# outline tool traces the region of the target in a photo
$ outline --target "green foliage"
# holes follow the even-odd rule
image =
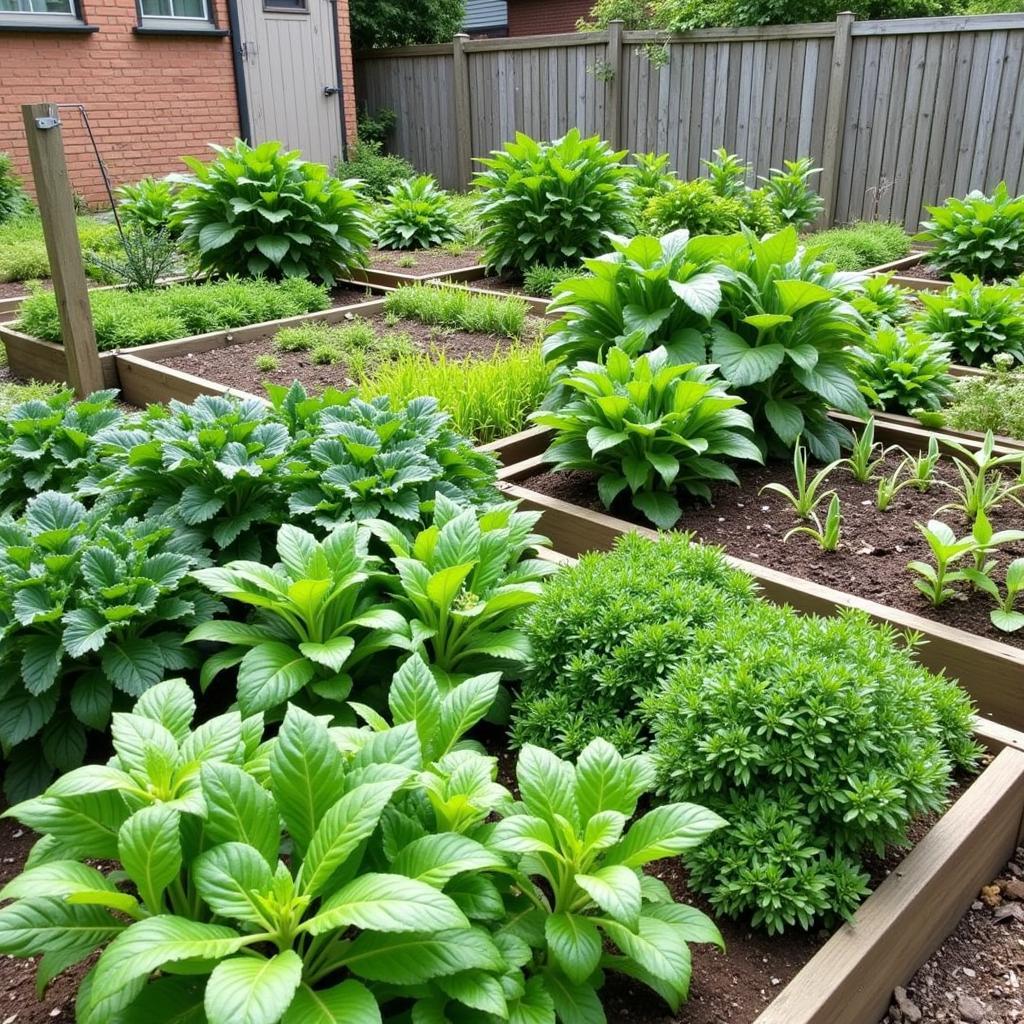
[[[835,265],[838,270],[851,271],[864,270],[900,259],[910,252],[911,239],[900,224],[877,221],[856,222],[848,227],[830,229],[812,234],[806,240],[807,245],[814,248],[818,259]]]
[[[858,358],[855,372],[860,388],[872,408],[909,415],[916,409],[939,410],[948,397],[953,379],[949,372],[950,350],[947,342],[909,327],[902,330],[887,326],[871,333],[854,350]]]
[[[269,353],[258,355],[254,361],[254,368],[263,373],[271,372],[279,368],[279,362],[277,357]]]
[[[403,354],[389,362],[377,364],[360,383],[360,395],[367,399],[386,395],[393,406],[404,404],[416,396],[427,395],[437,399],[440,409],[450,415],[453,428],[461,434],[473,437],[480,443],[488,443],[518,432],[529,426],[528,415],[540,405],[548,386],[548,373],[538,345],[514,345],[486,358],[474,356],[450,361],[443,352]]]
[[[434,247],[455,240],[458,236],[454,212],[446,192],[437,188],[436,183],[431,176],[425,175],[416,178],[403,180],[390,187],[387,200],[376,209],[376,223],[378,246],[383,249],[422,249]]]
[[[391,187],[416,175],[411,163],[400,156],[382,154],[382,144],[374,140],[358,141],[350,146],[347,160],[338,162],[335,169],[336,176],[345,180],[358,180],[362,185],[362,193],[371,201],[380,201],[386,198]]]
[[[965,571],[950,568],[956,563],[977,549],[976,537],[969,535],[958,539],[950,526],[938,520],[930,520],[926,526],[915,524],[928,544],[934,565],[917,560],[911,562],[906,566],[916,577],[913,582],[916,588],[922,592],[936,608],[957,594],[951,584],[968,581]],[[987,524],[988,520],[982,511],[975,523]]]
[[[730,606],[749,607],[756,598],[752,578],[728,566],[717,549],[692,543],[686,534],[667,533],[656,545],[633,533],[618,537],[612,553],[587,555],[546,582],[540,601],[532,608],[524,626],[532,651],[513,716],[512,735],[515,744],[536,743],[568,756],[578,753],[593,739],[603,736],[624,751],[643,750],[650,736],[640,710],[641,697],[663,685],[687,650],[696,630],[705,625],[712,628]]]
[[[725,198],[741,197],[747,190],[746,181],[752,166],[737,155],[729,153],[723,146],[713,151],[711,160],[701,160],[707,171],[707,175],[712,184],[716,194]]]
[[[516,296],[498,296],[474,294],[465,289],[416,284],[401,287],[388,293],[384,299],[384,314],[406,319],[415,319],[427,324],[463,331],[496,335],[516,339],[521,338],[526,324],[528,307],[524,300]]]
[[[32,203],[22,186],[21,179],[14,173],[12,160],[7,153],[0,152],[0,223],[21,218],[30,212],[32,208]]]
[[[540,143],[518,132],[515,141],[479,161],[485,167],[474,179],[485,261],[496,271],[514,270],[521,272],[539,263],[556,266],[598,255],[607,248],[607,233],[628,230],[633,212],[632,171],[621,162],[626,152],[615,152],[597,136],[584,139],[575,127],[557,141]]]
[[[383,146],[398,122],[398,114],[394,109],[386,107],[379,108],[372,114],[364,104],[359,110],[357,116],[357,137],[360,141],[374,143]]]
[[[176,182],[166,179],[156,179],[146,176],[136,183],[122,185],[114,191],[118,198],[118,211],[125,226],[134,224],[148,232],[170,231],[170,223],[172,211],[179,187]]]
[[[26,216],[0,224],[0,281],[29,281],[49,277],[49,264],[40,219],[36,216]],[[97,252],[108,255],[117,255],[121,250],[120,239],[115,224],[100,221],[92,216],[77,217],[77,227],[82,250]],[[99,266],[86,264],[86,274],[96,279],[106,280]]]
[[[56,382],[42,382],[38,381],[22,382],[2,381],[0,385],[0,414],[6,416],[14,407],[30,400],[39,400],[48,402],[64,390],[64,386]]]
[[[578,362],[561,381],[574,397],[553,411],[534,414],[534,422],[554,429],[555,436],[544,457],[558,470],[584,470],[598,474],[598,492],[609,509],[616,497],[628,488],[634,507],[658,527],[670,530],[683,514],[676,496],[680,490],[711,501],[711,481],[739,482],[725,458],[763,460],[750,435],[753,425],[749,416],[737,408],[743,400],[729,394],[725,383],[715,377],[715,367],[674,361],[663,346],[632,359],[628,349],[613,347],[603,363]]]
[[[997,607],[990,612],[990,620],[995,627],[1004,632],[1017,632],[1024,627],[1024,612],[1016,610],[1018,599],[1024,592],[1024,558],[1016,558],[1006,568],[1004,587],[1005,593],[1001,592],[998,585],[989,573],[969,569],[965,571],[965,575],[972,584],[980,590],[988,594],[995,600]]]
[[[414,346],[408,335],[389,331],[379,333],[370,322],[356,318],[350,322],[341,324],[311,323],[280,330],[274,339],[274,348],[282,352],[309,351],[313,362],[320,364],[344,363],[352,374],[356,376],[375,371],[378,365],[413,354]]]
[[[137,223],[127,225],[122,238],[122,252],[119,257],[107,257],[97,253],[86,252],[85,262],[98,266],[102,272],[126,283],[131,290],[149,291],[155,289],[159,281],[172,271],[177,259],[176,245],[166,228],[153,231]]]
[[[825,203],[810,184],[810,179],[820,173],[822,169],[813,167],[813,161],[808,157],[801,157],[794,161],[784,160],[785,171],[771,167],[769,176],[761,178],[770,205],[784,225],[792,225],[801,229],[811,224],[821,212]]]
[[[645,211],[645,219],[651,231],[660,234],[686,228],[692,235],[705,234],[730,234],[740,230],[741,225],[745,225],[759,235],[779,229],[782,222],[762,190],[745,190],[736,196],[722,196],[717,192],[714,184],[706,179],[678,182],[669,190],[651,200]]]
[[[182,158],[194,173],[172,177],[183,186],[174,204],[171,226],[181,229],[180,247],[196,258],[201,270],[222,275],[317,278],[330,285],[335,278],[365,264],[371,239],[370,210],[354,181],[343,182],[331,176],[325,166],[303,161],[298,151],[285,151],[280,142],[268,142],[253,148],[238,139],[232,147],[211,146],[217,156],[207,164],[190,157]]]
[[[961,482],[959,488],[952,488],[958,500],[942,506],[939,510],[953,509],[959,511],[972,523],[980,516],[988,513],[997,508],[1006,500],[1011,500],[1020,505],[1024,505],[1016,496],[1018,492],[1024,491],[1024,455],[1012,452],[998,456],[994,455],[994,436],[988,432],[980,448],[971,448],[949,439],[943,446],[955,452],[953,459]],[[1002,467],[1016,468],[1018,480],[1015,484],[1007,483],[1002,472]]]
[[[957,684],[920,667],[894,630],[875,628],[864,613],[844,612],[828,619],[799,614],[789,608],[759,603],[729,610],[715,623],[698,629],[670,681],[645,701],[656,737],[654,751],[663,793],[673,801],[697,795],[731,824],[686,858],[691,883],[708,895],[716,911],[731,916],[753,914],[752,923],[774,933],[850,915],[867,891],[862,853],[869,849],[881,855],[887,845],[906,845],[908,824],[919,815],[945,807],[953,767],[970,768],[980,752],[972,740],[972,706]]]
[[[678,179],[674,170],[670,168],[670,154],[651,152],[647,153],[633,153],[630,168],[633,179],[632,185],[635,202],[639,209],[644,209],[652,199],[670,190]]]
[[[900,327],[910,319],[915,308],[912,304],[914,293],[911,289],[892,284],[893,272],[868,276],[861,284],[863,291],[853,297],[852,304],[861,315],[868,326],[873,330],[889,327]]]
[[[808,451],[804,446],[797,444],[793,450],[793,465],[795,490],[783,484],[773,481],[765,485],[759,493],[770,491],[780,494],[790,505],[795,515],[801,519],[810,520],[814,515],[817,508],[824,499],[836,493],[833,489],[818,493],[819,489],[826,483],[830,474],[839,464],[838,460],[823,466],[808,480]]]
[[[351,0],[350,15],[353,47],[357,50],[431,43],[450,42],[454,34],[460,31],[465,14],[465,0],[422,0],[413,6],[397,0]]]
[[[836,273],[799,247],[795,230],[791,227],[761,241],[745,231],[745,245],[733,247],[727,261],[734,274],[722,284],[722,305],[711,328],[711,358],[747,405],[758,432],[770,449],[790,450],[800,437],[818,460],[833,461],[848,434],[827,416],[830,408],[866,417],[867,409],[856,382],[856,358],[849,348],[864,341],[864,323],[847,299],[858,291],[857,278]]]
[[[532,296],[547,298],[554,297],[563,282],[579,275],[579,268],[566,265],[554,267],[538,264],[526,270],[523,276],[525,292]]]
[[[970,366],[983,366],[991,364],[995,356],[1005,353],[1019,362],[1024,362],[1024,285],[987,285],[977,278],[954,274],[952,285],[942,293],[922,292],[918,296],[924,308],[914,321],[914,325],[922,331],[949,345],[958,361]]]
[[[186,630],[220,609],[186,575],[206,557],[197,537],[162,518],[108,522],[103,508],[88,512],[81,503],[57,491],[45,491],[29,500],[22,517],[0,519],[0,663],[5,681],[0,714],[0,738],[6,759],[5,792],[13,800],[38,792],[56,771],[64,771],[83,762],[89,729],[106,730],[112,709],[127,696],[137,697],[172,671],[195,663],[180,645]]]
[[[925,258],[945,274],[959,274],[977,277],[990,281],[1009,278],[1024,272],[1024,196],[1011,197],[1004,182],[1000,182],[990,197],[979,191],[972,191],[964,199],[950,198],[942,206],[926,208],[932,219],[922,222],[922,231],[916,238],[932,244]]]
[[[797,534],[805,534],[815,540],[822,551],[827,552],[835,552],[839,547],[841,536],[841,528],[842,516],[839,495],[833,492],[823,526],[816,513],[811,512],[811,521],[814,525],[799,525],[789,530],[783,537],[783,543],[788,542],[791,537]]]
[[[981,432],[992,431],[997,434],[1024,439],[1024,366],[1011,371],[976,377],[956,378],[951,387],[952,397],[945,411],[945,422],[954,429]]]
[[[102,350],[130,347],[294,316],[328,308],[329,299],[325,288],[308,281],[294,279],[278,282],[232,279],[227,281],[174,285],[145,292],[94,291],[89,296],[98,347]],[[62,342],[59,314],[53,292],[38,291],[23,301],[16,327],[29,334],[58,344]]]
[[[548,541],[532,532],[541,513],[516,512],[514,503],[502,504],[483,512],[465,508],[438,494],[431,523],[410,540],[395,524],[381,520],[367,520],[367,526],[393,552],[392,564],[397,576],[389,576],[387,582],[409,623],[408,644],[425,648],[431,666],[443,678],[459,678],[479,671],[499,669],[528,660],[529,646],[516,624],[523,611],[539,599],[542,579],[556,570],[552,563],[528,556]]]

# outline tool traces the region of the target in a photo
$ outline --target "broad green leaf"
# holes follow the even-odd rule
[[[635,871],[621,865],[612,864],[605,866],[590,874],[577,874],[574,880],[594,901],[598,906],[613,918],[629,928],[635,928],[640,913],[642,900],[640,881]]]
[[[201,770],[202,788],[206,803],[207,815],[204,827],[207,838],[213,843],[237,842],[246,844],[259,852],[269,866],[273,867],[277,863],[280,844],[280,824],[274,798],[250,774],[231,764],[214,762],[203,764]]]
[[[437,986],[450,998],[482,1013],[493,1014],[503,1020],[508,1013],[505,995],[498,979],[481,970],[469,970],[438,979]]]
[[[442,833],[423,836],[404,847],[393,860],[389,869],[396,874],[406,876],[441,889],[454,877],[465,872],[480,872],[503,867],[504,860],[481,843],[469,837],[455,833]]]
[[[669,285],[673,292],[683,303],[700,316],[710,319],[717,312],[722,300],[721,286],[717,277],[712,274],[698,274],[686,281],[669,280]]]
[[[381,1024],[381,1014],[376,1000],[366,987],[354,980],[348,980],[329,989],[314,991],[304,984],[298,989],[289,1008],[283,1017],[281,1024]]]
[[[16,876],[0,890],[0,901],[26,898],[63,897],[78,892],[106,890],[114,893],[116,887],[96,868],[72,860],[55,860],[27,870]]]
[[[341,672],[355,647],[355,641],[352,637],[344,636],[338,636],[324,643],[305,642],[299,644],[299,651],[306,658],[335,672]]]
[[[691,970],[691,955],[679,929],[667,922],[646,916],[641,916],[637,933],[615,921],[602,920],[601,925],[607,936],[622,952],[655,977],[667,982],[684,994],[688,988]]]
[[[833,299],[834,293],[829,289],[813,282],[801,280],[778,280],[774,282],[776,291],[782,303],[784,312],[790,315],[808,306],[821,302],[827,302]]]
[[[151,718],[165,727],[179,743],[183,742],[189,734],[192,720],[196,711],[195,699],[191,688],[182,678],[161,683],[149,689],[136,703],[133,709],[134,714]]]
[[[277,1024],[289,1006],[302,980],[303,961],[294,950],[288,949],[267,959],[249,956],[236,957],[223,961],[214,968],[206,988],[204,1007],[210,1024]]]
[[[544,972],[543,977],[545,988],[551,999],[561,1024],[605,1024],[606,1019],[600,999],[592,985],[586,983],[576,984],[569,980],[563,973],[552,967],[548,967]]]
[[[201,854],[192,864],[192,876],[198,894],[217,915],[226,919],[236,919],[258,924],[265,923],[265,916],[254,895],[269,895],[273,888],[273,875],[267,861],[252,847],[236,842],[228,842],[214,847]]]
[[[157,914],[163,910],[163,893],[179,874],[182,864],[179,812],[164,805],[157,804],[141,808],[121,826],[118,839],[119,858],[124,869],[135,884],[142,899],[150,913]]]
[[[726,825],[725,820],[706,808],[694,804],[676,803],[656,807],[634,823],[623,839],[606,853],[606,863],[624,865],[630,868],[638,868],[653,861],[676,855],[700,845],[710,833]]]
[[[581,915],[562,912],[549,915],[545,922],[545,933],[550,953],[554,961],[571,981],[581,985],[596,970],[601,956],[601,936],[593,921]]]
[[[415,654],[405,660],[393,677],[388,696],[388,702],[396,725],[413,722],[424,750],[432,748],[441,719],[441,697],[437,682],[421,655]]]
[[[716,323],[712,328],[712,360],[721,366],[722,374],[729,382],[738,387],[748,386],[769,379],[781,365],[786,351],[783,345],[773,343],[752,347],[742,338]]]
[[[300,691],[314,676],[315,668],[312,662],[293,647],[278,641],[268,641],[253,648],[245,655],[239,667],[237,690],[239,706],[245,715],[268,710],[282,706]]]
[[[796,444],[804,430],[804,417],[799,407],[796,403],[783,399],[769,399],[764,406],[764,412],[773,430],[784,443],[791,446]]]
[[[158,1019],[161,1024],[209,1024],[203,1006],[203,996],[206,979],[180,976],[167,976],[150,982],[135,1001],[119,1017],[119,1024],[151,1024]]]
[[[554,828],[558,815],[574,825],[579,823],[579,814],[575,799],[575,772],[573,766],[547,750],[527,743],[522,749],[517,766],[517,777],[523,802],[530,813],[541,818]]]
[[[426,934],[365,932],[359,935],[344,954],[344,963],[357,975],[372,981],[381,981],[396,985],[415,985],[470,969],[499,970],[504,969],[504,960],[487,933],[475,928]]]

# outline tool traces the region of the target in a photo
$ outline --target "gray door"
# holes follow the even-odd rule
[[[278,139],[291,149],[300,149],[306,159],[332,166],[342,155],[341,97],[338,91],[336,5],[329,0],[237,0],[238,24],[237,43],[241,54],[251,142],[255,144]]]

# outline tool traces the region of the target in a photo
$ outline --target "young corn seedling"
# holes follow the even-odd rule
[[[1001,594],[998,586],[991,576],[973,569],[964,570],[964,574],[974,586],[988,594],[995,600],[997,607],[990,612],[990,618],[993,625],[1002,632],[1015,632],[1024,627],[1024,612],[1015,610],[1018,596],[1024,593],[1024,558],[1017,558],[1008,566],[1005,580],[1006,590],[1005,595]]]
[[[787,532],[783,539],[786,543],[793,534],[804,533],[813,538],[819,545],[822,551],[832,552],[838,550],[841,534],[841,523],[842,519],[839,495],[833,492],[826,516],[824,528],[816,514],[812,513],[814,527],[808,526],[798,526]]]
[[[998,467],[1015,465],[1019,475],[1024,469],[1024,456],[1018,453],[1010,453],[999,456],[994,456],[994,436],[989,430],[979,451],[973,451],[955,442],[947,441],[948,446],[955,449],[961,457],[953,457],[961,482],[960,486],[948,485],[956,493],[959,500],[944,505],[937,511],[956,510],[962,512],[972,524],[980,512],[988,513],[1008,500],[1023,505],[1017,494],[1024,489],[1024,483],[1019,476],[1016,483],[1007,483]]]
[[[949,568],[974,549],[976,543],[973,537],[958,539],[950,527],[938,520],[930,520],[926,526],[916,524],[930,547],[935,565],[915,560],[908,564],[908,569],[921,577],[913,581],[915,585],[937,608],[956,593],[949,585],[966,580],[965,571]]]
[[[906,459],[897,468],[891,477],[883,476],[879,478],[876,491],[876,506],[879,511],[884,512],[888,510],[892,501],[902,488],[909,485],[912,481],[900,479],[907,463]]]
[[[874,442],[875,422],[873,417],[867,421],[860,435],[854,435],[855,440],[849,457],[841,460],[839,464],[848,468],[857,482],[863,484],[869,483],[874,478],[876,469],[883,464],[888,451],[880,442]]]
[[[808,482],[808,449],[798,444],[793,451],[793,467],[796,486],[795,492],[785,485],[775,482],[768,483],[762,488],[760,493],[769,490],[781,495],[789,502],[798,518],[806,520],[811,520],[818,505],[830,494],[836,494],[833,490],[818,493],[830,473],[839,464],[838,460],[828,464],[824,467]]]

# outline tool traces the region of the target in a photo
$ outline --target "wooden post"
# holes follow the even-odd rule
[[[470,38],[465,32],[454,35],[453,46],[453,80],[457,162],[460,177],[464,176],[467,185],[473,176],[471,107],[468,62],[464,45]]]
[[[60,320],[69,381],[80,398],[103,388],[104,383],[91,315],[88,292],[76,222],[72,190],[69,181],[57,106],[46,103],[22,105],[23,119],[50,269]]]
[[[837,14],[834,40],[822,157],[821,193],[824,203],[820,223],[828,227],[833,223],[835,215],[843,146],[852,46],[852,28],[855,17],[850,11]]]
[[[623,19],[614,19],[609,24],[605,73],[607,76],[606,81],[604,119],[604,137],[615,151],[621,149],[622,125],[622,83]]]

